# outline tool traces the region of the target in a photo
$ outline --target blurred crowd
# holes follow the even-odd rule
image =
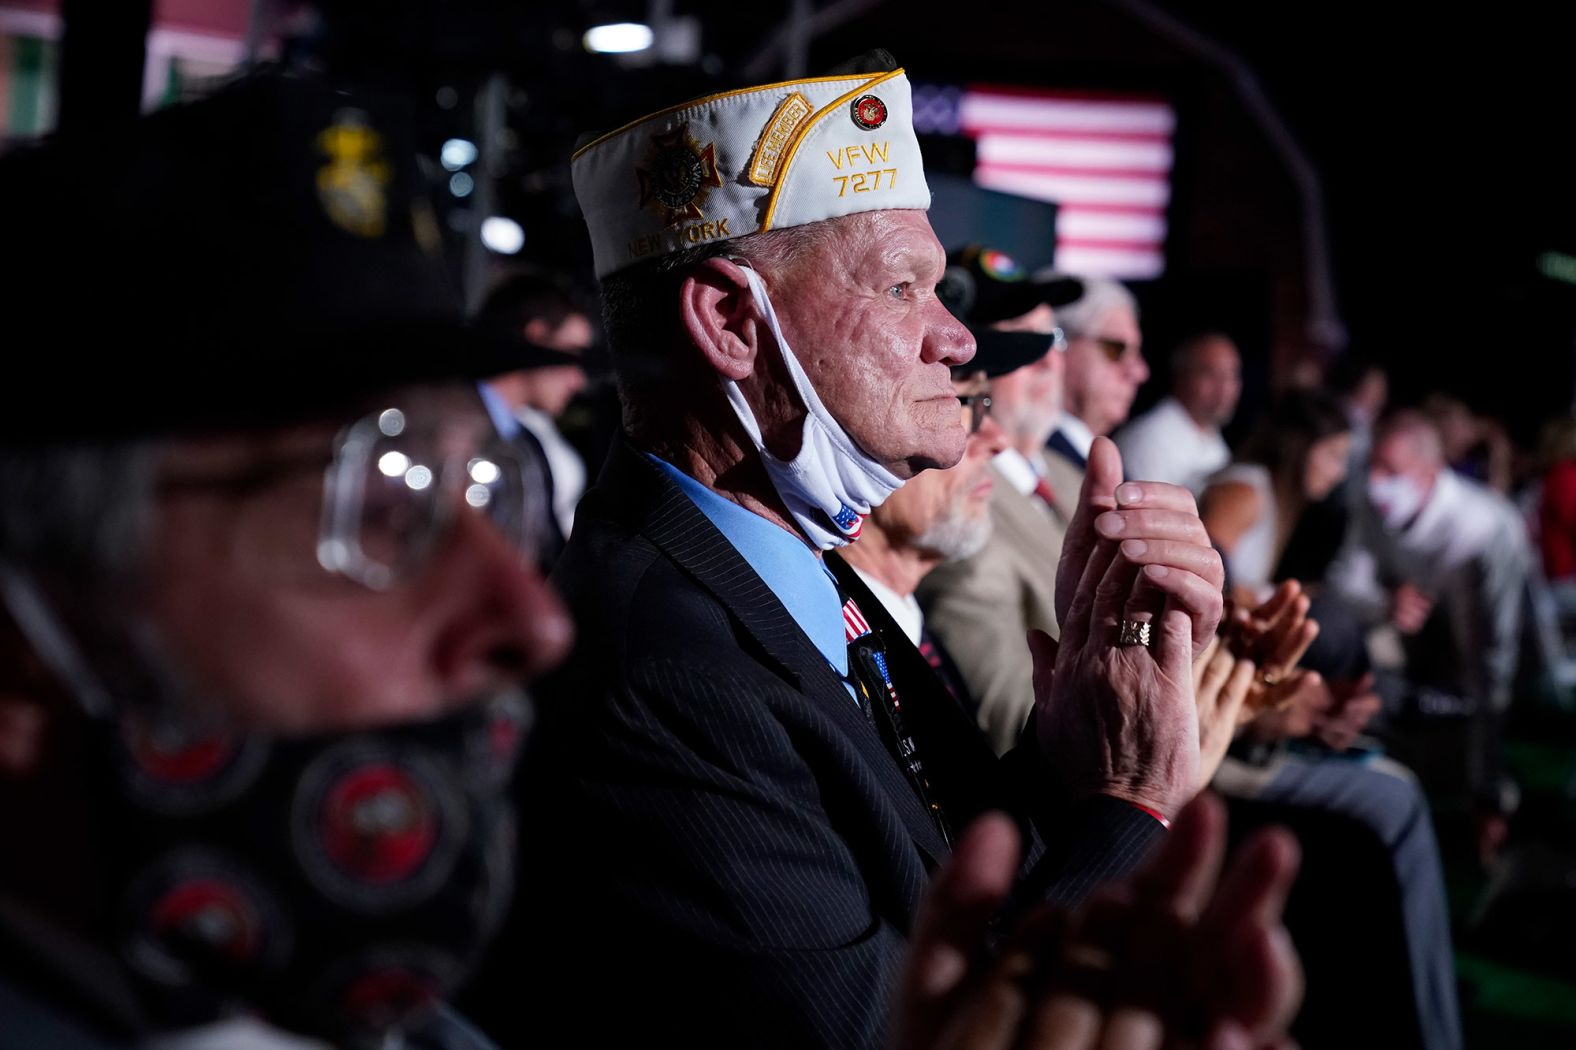
[[[18,315],[0,461],[0,822],[14,846],[0,866],[0,1047],[471,1047],[678,1041],[698,1046],[1103,1047],[1462,1046],[1440,842],[1464,841],[1487,866],[1511,836],[1519,792],[1504,763],[1505,721],[1532,679],[1566,682],[1565,630],[1576,623],[1576,419],[1551,426],[1539,461],[1516,458],[1503,425],[1444,392],[1397,406],[1383,367],[1347,353],[1245,399],[1241,347],[1222,330],[1152,347],[1133,291],[1103,276],[1026,268],[995,246],[936,241],[902,71],[877,52],[821,77],[677,104],[589,142],[572,168],[596,254],[597,288],[546,268],[507,273],[466,317],[450,285],[398,105],[308,76],[264,71],[144,120],[110,144],[59,138],[0,159],[6,244],[36,262],[4,292]],[[89,228],[104,289],[77,280]]]

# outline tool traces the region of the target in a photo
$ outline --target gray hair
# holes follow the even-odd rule
[[[1077,276],[1084,286],[1083,296],[1072,303],[1056,309],[1057,322],[1069,337],[1092,334],[1101,317],[1112,309],[1125,309],[1138,319],[1139,311],[1136,300],[1130,291],[1120,282],[1108,278]],[[1048,270],[1035,274],[1036,279],[1042,279],[1055,273]]]
[[[624,410],[624,427],[632,434],[645,429],[649,402],[685,373],[686,363],[675,354],[674,346],[680,325],[678,291],[689,271],[711,258],[734,257],[742,259],[759,271],[769,273],[793,266],[825,243],[838,219],[833,218],[801,226],[752,234],[731,240],[691,248],[612,273],[600,282],[604,328]]]
[[[82,593],[99,593],[134,576],[140,569],[144,543],[152,522],[155,468],[160,445],[151,441],[118,443],[0,448],[0,558]]]
[[[1376,447],[1381,441],[1393,436],[1404,437],[1429,464],[1436,467],[1445,466],[1443,441],[1437,424],[1423,412],[1413,409],[1401,409],[1387,416],[1376,429],[1373,442]]]

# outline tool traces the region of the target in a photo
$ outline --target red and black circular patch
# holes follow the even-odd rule
[[[298,858],[316,887],[336,903],[362,913],[378,913],[409,906],[440,889],[469,830],[460,788],[427,757],[413,750],[349,742],[320,756],[303,772],[296,798],[291,830]]]
[[[864,130],[874,130],[882,126],[888,118],[888,111],[884,102],[876,96],[867,94],[855,99],[851,105],[851,116],[855,125]]]
[[[382,1030],[408,1021],[429,1011],[439,1002],[445,990],[443,981],[436,975],[422,968],[410,966],[390,965],[366,971],[344,989],[341,1008],[344,1013],[369,1030]]]
[[[323,848],[329,860],[348,876],[377,886],[408,879],[429,858],[438,833],[435,802],[418,782],[398,766],[387,763],[374,763],[348,770],[326,790],[321,811]]]
[[[306,1000],[315,1013],[332,1015],[362,1033],[379,1033],[416,1023],[439,1003],[463,970],[458,959],[444,951],[426,944],[397,942],[372,945],[331,964],[308,992]]]
[[[120,740],[123,757],[123,776],[132,797],[142,806],[161,813],[184,816],[210,811],[232,800],[253,782],[268,755],[267,743],[257,738],[202,729],[171,720],[160,720],[129,714],[122,718]]]
[[[165,855],[132,881],[125,900],[126,944],[128,958],[141,973],[161,983],[176,985],[186,982],[193,971],[222,961],[227,968],[270,969],[281,963],[291,940],[291,927],[274,894],[265,889],[257,874],[236,862],[206,850],[183,850]]]
[[[199,877],[175,884],[154,903],[150,921],[151,930],[163,941],[200,944],[212,954],[233,963],[247,963],[257,956],[262,939],[261,918],[255,905],[237,885],[214,878]]]

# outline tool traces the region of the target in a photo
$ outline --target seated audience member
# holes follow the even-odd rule
[[[885,620],[917,646],[955,700],[972,711],[976,703],[949,654],[927,631],[925,616],[914,595],[922,580],[945,565],[969,557],[992,541],[995,527],[987,503],[995,483],[990,476],[990,458],[1006,445],[991,417],[994,384],[1044,360],[1041,348],[1049,336],[1025,340],[1022,332],[979,331],[978,353],[968,364],[954,368],[954,381],[971,431],[963,459],[954,467],[924,472],[906,483],[868,517],[859,542],[827,556],[845,561],[877,597]],[[1215,639],[1195,662],[1195,686],[1199,708],[1201,764],[1199,785],[1209,783],[1234,733],[1256,669],[1253,660],[1237,656],[1242,638]],[[1254,639],[1258,649],[1273,648],[1303,626],[1289,615],[1259,630],[1268,637]],[[1028,649],[1027,632],[1018,643]]]
[[[594,333],[590,319],[562,283],[540,275],[521,274],[506,280],[490,293],[478,316],[479,324],[553,352],[557,359],[491,378],[488,384],[504,401],[522,428],[517,439],[532,445],[547,463],[555,536],[554,554],[572,530],[575,509],[586,486],[586,470],[579,454],[560,432],[556,422],[587,380],[580,359],[592,344]]]
[[[1266,414],[1238,454],[1234,463],[1210,479],[1201,496],[1201,518],[1226,562],[1228,583],[1238,601],[1248,606],[1262,601],[1272,588],[1278,567],[1305,507],[1326,498],[1346,476],[1349,439],[1348,418],[1334,398],[1317,391],[1298,390],[1284,395]]]
[[[464,328],[442,261],[423,247],[420,176],[405,127],[373,104],[304,78],[258,74],[101,142],[60,141],[0,161],[0,206],[8,247],[36,264],[6,290],[18,365],[5,385],[0,476],[0,827],[17,843],[0,864],[0,1048],[388,1046],[474,1049],[490,1045],[440,1004],[494,932],[512,890],[511,764],[525,709],[521,687],[567,651],[571,625],[532,562],[545,509],[537,465],[499,438],[473,380],[529,353]],[[78,287],[62,281],[86,244],[120,275],[83,311]],[[329,160],[340,146],[378,162],[346,184]]]
[[[1250,823],[1265,819],[1292,829],[1308,861],[1292,899],[1291,928],[1307,957],[1310,1001],[1293,1034],[1308,1045],[1322,1045],[1342,1034],[1348,1009],[1360,1012],[1372,1037],[1385,1045],[1451,1048],[1461,1045],[1448,914],[1438,850],[1426,801],[1409,769],[1364,749],[1345,755],[1381,706],[1371,676],[1350,671],[1340,678],[1297,667],[1300,662],[1347,668],[1366,666],[1361,629],[1349,618],[1333,618],[1313,631],[1276,630],[1258,656],[1264,670],[1243,706],[1249,716],[1212,784],[1228,798],[1234,820]],[[1295,618],[1311,606],[1296,582],[1285,582],[1261,608],[1232,617],[1248,621],[1241,631],[1250,637],[1288,615]],[[1360,938],[1370,949],[1354,961],[1349,945]],[[1301,656],[1313,644],[1328,651]]]
[[[1279,563],[1280,578],[1313,581],[1323,580],[1346,535],[1353,499],[1361,499],[1362,481],[1372,443],[1372,430],[1381,415],[1388,398],[1388,380],[1385,372],[1370,360],[1349,350],[1328,367],[1326,384],[1347,413],[1351,437],[1346,479],[1327,498],[1305,505]]]
[[[1057,568],[1066,529],[1075,507],[1082,474],[1044,448],[1060,417],[1064,342],[1055,324],[1054,308],[1078,297],[1082,285],[1069,278],[1023,280],[1018,265],[998,250],[973,246],[953,254],[938,293],[949,308],[970,327],[984,355],[1022,343],[1026,333],[1038,334],[1044,347],[1038,359],[991,379],[992,416],[1009,444],[991,461],[990,537],[978,553],[938,566],[924,581],[917,595],[940,642],[952,653],[982,727],[999,755],[1013,748],[1033,702],[1032,657],[1023,640],[1031,627],[1056,637],[1055,601]]]
[[[987,364],[990,348],[982,338],[977,353],[968,364],[954,369],[954,384],[969,433],[963,458],[954,467],[926,471],[909,480],[866,518],[859,541],[830,556],[839,557],[859,576],[893,622],[926,659],[941,678],[949,693],[971,713],[976,706],[949,653],[926,629],[924,616],[915,593],[924,577],[939,565],[975,555],[989,540],[993,530],[989,503],[995,484],[990,472],[990,459],[1006,447],[1002,432],[991,417],[991,381],[998,369],[1010,370],[1017,362],[1008,357]],[[1029,355],[1039,348],[1030,343]],[[1027,640],[1019,642],[1027,652]]]
[[[1142,340],[1137,303],[1130,291],[1119,282],[1101,278],[1083,278],[1083,296],[1058,311],[1056,319],[1066,334],[1067,346],[1063,390],[1064,414],[1046,447],[1078,471],[1084,471],[1094,437],[1109,435],[1127,419],[1137,392],[1151,374],[1142,354]]]
[[[501,439],[472,379],[528,354],[463,326],[441,262],[422,245],[419,178],[400,125],[349,94],[295,78],[260,74],[146,121],[114,144],[63,142],[0,161],[0,215],[10,243],[41,264],[12,286],[15,349],[35,354],[0,391],[0,829],[27,846],[0,862],[0,1048],[7,1050],[366,1047],[484,1050],[493,1044],[439,1002],[490,938],[512,891],[513,830],[506,789],[525,710],[521,687],[566,651],[570,623],[532,564],[547,510],[539,467]],[[1225,831],[1218,803],[1201,798],[1180,814],[1170,838],[1134,879],[1071,911],[1048,909],[1013,931],[992,926],[1018,871],[1018,831],[1000,815],[965,834],[917,914],[893,1025],[896,1048],[1147,1047],[1155,1030],[1221,1050],[1277,1040],[1299,1002],[1298,969],[1277,920],[1296,862],[1283,836],[1263,837],[1217,882]],[[323,143],[341,135],[380,158],[381,191],[347,197],[320,178]],[[69,310],[80,290],[57,280],[87,237],[124,278],[99,292],[102,311]],[[1100,981],[1143,971],[1165,995],[1118,998],[1098,992]],[[1132,936],[1164,921],[1177,929],[1163,944]],[[1009,935],[998,956],[982,958],[988,936]],[[87,362],[102,384],[73,382]],[[128,334],[150,350],[122,354]]]
[[[1290,825],[1323,866],[1326,853],[1340,846],[1315,847],[1309,836],[1339,844],[1353,825],[1378,838],[1399,895],[1397,909],[1376,908],[1375,925],[1399,911],[1398,936],[1411,983],[1400,988],[1406,997],[1379,1006],[1396,1032],[1424,1038],[1424,1046],[1458,1046],[1460,1041],[1443,885],[1427,805],[1409,770],[1376,755],[1364,766],[1336,756],[1354,743],[1381,706],[1368,671],[1365,638],[1344,603],[1320,597],[1318,613],[1326,644],[1307,669],[1265,684],[1270,695],[1243,731],[1238,747],[1217,776],[1216,785],[1230,797],[1272,805],[1274,818]],[[1306,507],[1327,497],[1346,475],[1349,417],[1332,398],[1316,391],[1294,391],[1282,396],[1244,445],[1235,464],[1218,474],[1203,496],[1202,519],[1225,558],[1230,585],[1243,602],[1264,599]],[[1315,987],[1328,972],[1340,975],[1345,962],[1326,963],[1345,948],[1320,949]],[[1371,994],[1383,977],[1363,970],[1362,980],[1348,987],[1348,994]],[[1304,883],[1308,897],[1333,890],[1321,877]],[[1284,746],[1287,741],[1307,741],[1315,746],[1291,754]],[[1398,1015],[1390,1007],[1411,1007]]]
[[[1216,332],[1191,338],[1176,349],[1172,358],[1172,393],[1147,412],[1126,424],[1115,436],[1129,477],[1135,480],[1155,480],[1180,485],[1198,496],[1210,477],[1230,462],[1232,456],[1221,432],[1234,416],[1241,392],[1241,358],[1231,338]]]
[[[581,626],[583,643],[545,702],[525,789],[534,843],[577,842],[532,872],[518,919],[533,958],[499,963],[536,1022],[570,1024],[590,1041],[677,1038],[703,1045],[878,1046],[888,1039],[887,1002],[926,887],[962,827],[988,808],[1014,813],[1028,836],[1013,903],[1081,900],[1093,886],[1128,872],[1198,785],[1199,741],[1191,662],[1215,635],[1222,573],[1185,492],[1159,484],[1118,489],[1120,463],[1112,445],[1099,442],[1063,555],[1062,646],[1040,681],[1036,734],[1011,762],[999,762],[902,633],[860,630],[879,603],[852,571],[821,555],[856,538],[867,515],[912,475],[957,463],[967,442],[949,369],[974,355],[973,340],[935,297],[946,261],[923,213],[929,202],[903,73],[884,63],[840,76],[754,88],[663,110],[587,145],[572,162],[576,189],[588,221],[627,430],[578,512],[576,529],[554,573]],[[841,195],[851,155],[884,157],[880,186]],[[1116,535],[1150,541],[1153,555],[1118,550]],[[799,147],[776,153],[774,131],[793,127]],[[606,1010],[606,987],[620,988],[620,1009]]]
[[[1248,723],[1250,747],[1266,756],[1254,765],[1235,758],[1218,783],[1230,789],[1244,820],[1285,822],[1305,841],[1314,878],[1302,877],[1291,898],[1297,921],[1292,933],[1317,950],[1309,988],[1321,1015],[1303,1014],[1295,1029],[1318,1046],[1344,1021],[1343,1003],[1362,1007],[1367,1031],[1391,1045],[1459,1046],[1443,888],[1427,810],[1414,783],[1336,758],[1288,754],[1270,746],[1284,739],[1316,739],[1343,751],[1379,703],[1361,682],[1345,690],[1293,669],[1313,634],[1301,621],[1309,606],[1294,584],[1284,586],[1265,606],[1242,618],[1246,631],[1221,640],[1194,664],[1201,734],[1201,775],[1210,775],[1223,757],[1249,696],[1263,714]],[[898,490],[866,520],[860,541],[838,552],[878,596],[893,633],[902,632],[914,642],[966,703],[967,685],[956,681],[948,653],[928,638],[927,619],[912,598],[915,581],[945,570],[953,557],[992,539],[994,521],[984,513],[987,456],[1001,440],[993,421],[969,412],[979,424],[958,467],[922,473]],[[993,332],[980,331],[976,359],[954,371],[962,396],[977,398],[984,382],[973,368],[991,357]],[[1269,676],[1286,676],[1274,689],[1254,679],[1256,665],[1233,652],[1250,639]],[[1362,961],[1347,957],[1354,937],[1368,944]]]
[[[1437,429],[1425,415],[1404,410],[1389,418],[1378,430],[1366,477],[1366,497],[1356,508],[1346,542],[1330,570],[1327,587],[1368,625],[1388,624],[1401,634],[1401,670],[1410,686],[1410,702],[1420,713],[1469,717],[1467,784],[1478,804],[1480,849],[1490,855],[1505,833],[1505,816],[1513,806],[1513,789],[1501,771],[1500,722],[1509,703],[1519,655],[1519,627],[1530,554],[1523,522],[1514,507],[1497,493],[1448,469]]]
[[[1384,369],[1371,359],[1355,352],[1348,352],[1332,363],[1327,376],[1327,386],[1346,408],[1352,435],[1351,474],[1359,474],[1366,465],[1372,445],[1373,431],[1383,416],[1389,399],[1389,379]]]
[[[1321,602],[1342,650],[1316,661],[1325,672],[1294,670],[1313,638],[1309,633],[1288,636],[1286,652],[1261,657],[1265,669],[1238,742],[1214,782],[1235,804],[1253,803],[1252,813],[1286,824],[1302,839],[1314,873],[1299,886],[1296,931],[1311,943],[1310,989],[1321,1010],[1305,1017],[1298,1032],[1308,1039],[1328,1037],[1327,1019],[1335,1004],[1360,995],[1376,1028],[1399,1045],[1460,1046],[1446,904],[1427,804],[1407,769],[1378,757],[1363,766],[1335,756],[1350,747],[1380,707],[1367,667],[1363,639],[1341,605]],[[1345,476],[1349,419],[1332,397],[1315,391],[1294,391],[1283,396],[1244,445],[1235,464],[1215,476],[1203,495],[1202,519],[1226,561],[1228,579],[1244,608],[1264,601],[1266,609],[1310,608],[1296,583],[1274,589],[1272,580],[1305,507],[1327,497]],[[1341,903],[1351,888],[1339,868],[1344,862],[1373,876],[1375,894],[1356,911]],[[1346,957],[1346,942],[1333,943],[1336,929],[1348,936],[1373,936],[1381,966],[1354,966]],[[1308,741],[1317,746],[1291,754],[1287,741]],[[1378,843],[1365,865],[1360,844]]]

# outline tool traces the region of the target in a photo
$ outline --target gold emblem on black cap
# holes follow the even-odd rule
[[[380,238],[386,230],[388,201],[386,191],[392,177],[390,166],[384,158],[381,136],[368,124],[364,112],[346,109],[336,113],[332,124],[317,135],[317,144],[330,160],[315,174],[318,196],[328,218],[338,227],[357,237]]]
[[[722,187],[722,180],[717,170],[714,142],[703,147],[689,134],[687,122],[666,134],[653,136],[653,147],[647,158],[645,167],[637,168],[640,190],[640,206],[651,206],[660,215],[667,226],[704,218],[700,205],[711,188]]]

